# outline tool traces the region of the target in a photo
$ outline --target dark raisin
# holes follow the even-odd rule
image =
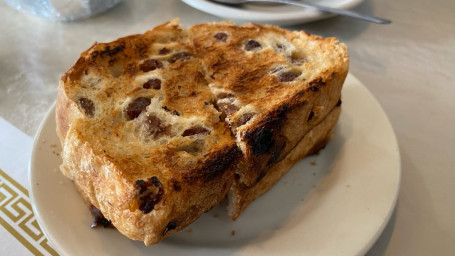
[[[173,230],[177,228],[177,224],[174,222],[169,222],[166,227],[164,231],[163,230],[163,235],[165,235],[168,231]]]
[[[181,187],[178,181],[173,181],[173,187],[175,191],[181,191]]]
[[[195,135],[205,135],[210,134],[210,131],[204,127],[196,126],[185,130],[182,135],[183,137]]]
[[[153,185],[157,186],[161,186],[161,182],[159,180],[156,176],[152,176],[154,177],[149,178],[149,180]]]
[[[255,131],[252,137],[251,144],[253,152],[254,155],[257,156],[263,154],[268,151],[273,144],[274,144],[273,133],[271,129],[265,126],[261,127]]]
[[[217,93],[217,97],[218,99],[231,98],[235,96],[231,93],[223,92],[222,92],[218,94]]]
[[[87,98],[83,97],[78,100],[78,105],[84,110],[85,114],[89,116],[94,116],[95,106],[92,100],[91,100]]]
[[[163,64],[161,61],[154,59],[150,59],[143,62],[143,63],[139,65],[140,70],[144,72],[153,71],[153,70],[163,68]]]
[[[139,209],[145,214],[146,214],[152,211],[157,203],[162,199],[164,192],[162,188],[160,187],[157,194],[153,196],[145,197],[141,198],[140,204],[139,205]]]
[[[147,181],[141,180],[137,180],[135,183],[136,187],[139,191],[139,210],[146,214],[152,211],[157,203],[161,200],[164,194],[164,191],[161,183],[157,177],[153,175],[153,177],[147,179]]]
[[[143,88],[146,89],[152,89],[159,90],[161,87],[161,80],[156,78],[152,79],[151,79],[147,81],[147,82],[143,84]]]
[[[245,44],[245,50],[250,51],[256,50],[261,47],[261,45],[258,41],[252,40],[248,40]]]
[[[137,189],[138,189],[140,194],[144,193],[145,192],[147,187],[146,188],[145,181],[143,180],[136,180],[135,185]]]
[[[91,225],[92,228],[95,228],[99,226],[107,227],[111,225],[111,221],[107,220],[104,216],[99,209],[92,205],[90,205],[90,211],[94,219]]]
[[[177,116],[180,116],[180,113],[176,110],[174,110],[170,113]]]
[[[159,136],[165,134],[163,135],[169,134],[170,130],[170,126],[164,125],[158,117],[151,115],[147,117],[145,121],[144,120],[144,125],[145,129],[149,134],[155,138],[159,137]]]
[[[163,109],[166,111],[170,111],[170,109],[166,106],[162,106],[162,110]]]
[[[230,102],[218,102],[217,107],[218,105],[219,111],[220,111],[226,114],[226,115],[230,115],[234,113],[240,109],[234,104]]]
[[[226,42],[228,38],[228,34],[224,32],[219,32],[215,34],[214,37],[218,41],[222,42]]]
[[[337,107],[341,105],[342,103],[341,99],[339,99],[336,105]]]
[[[169,53],[170,51],[170,50],[164,47],[165,48],[160,49],[159,52],[160,55],[164,55]]]
[[[128,120],[132,120],[138,117],[146,108],[151,103],[151,99],[150,98],[140,97],[130,103],[127,107],[126,112]]]
[[[193,56],[188,52],[178,52],[171,56],[170,60],[168,60],[172,63],[173,63],[179,60],[183,60],[191,58]]]
[[[311,111],[307,119],[307,121],[309,121],[313,118],[314,114],[314,113],[315,112]]]
[[[294,80],[294,79],[298,77],[298,74],[294,73],[296,72],[289,71],[288,72],[284,72],[280,74],[279,75],[278,77],[281,82],[290,82]]]
[[[237,124],[237,126],[241,126],[247,123],[255,114],[253,113],[246,113],[244,114],[240,117],[239,118]]]

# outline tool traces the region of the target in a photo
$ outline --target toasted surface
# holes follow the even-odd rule
[[[285,174],[292,168],[292,166],[306,156],[316,153],[326,145],[332,137],[334,129],[339,117],[341,110],[340,106],[337,106],[318,124],[309,131],[286,156],[271,168],[267,170],[267,172],[254,186],[248,186],[236,179],[229,193],[229,214],[234,220],[238,218],[242,212],[244,210],[257,198],[269,190]]]
[[[185,32],[175,23],[168,23],[144,34],[127,37],[108,44],[96,44],[82,54],[79,60],[61,79],[57,103],[58,134],[64,144],[62,172],[74,181],[83,195],[109,219],[118,230],[132,239],[142,240],[148,245],[160,241],[163,237],[183,228],[212,207],[224,197],[233,180],[233,164],[239,157],[239,152],[227,126],[220,118],[220,113],[209,103],[212,97],[200,65],[183,37]]]
[[[199,24],[187,30],[180,27],[176,19],[143,34],[125,37],[110,43],[96,43],[81,55],[78,61],[62,76],[59,86],[56,109],[57,133],[63,145],[61,171],[72,179],[86,203],[95,207],[121,232],[132,239],[144,241],[146,245],[157,243],[166,236],[185,227],[220,201],[230,189],[230,214],[234,219],[256,198],[267,191],[297,160],[305,156],[312,149],[316,150],[328,141],[339,114],[341,88],[348,71],[348,58],[346,47],[334,38],[322,38],[302,32],[290,32],[277,27],[252,24],[241,26],[228,22]]]
[[[217,98],[218,108],[224,112],[243,154],[242,166],[236,170],[241,182],[248,186],[253,186],[264,173],[287,154],[306,133],[327,116],[340,99],[342,85],[347,74],[349,57],[345,45],[338,42],[337,38],[323,38],[300,31],[291,32],[277,27],[248,24],[240,27],[228,22],[196,25],[190,28],[190,37],[198,56],[202,61],[211,90]]]

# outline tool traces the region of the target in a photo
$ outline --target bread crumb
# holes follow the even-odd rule
[[[59,181],[59,184],[62,185],[65,183],[63,181]]]
[[[313,166],[316,166],[316,162],[314,161],[313,161],[309,163]]]
[[[314,172],[311,174],[314,176],[317,174]]]
[[[220,216],[216,213],[214,213],[213,216],[214,218],[218,218]]]
[[[347,188],[351,188],[350,187],[349,183],[348,185],[346,185]]]
[[[55,144],[51,144],[50,147],[55,148],[58,146]]]
[[[191,227],[190,229],[189,227],[186,231],[186,232],[191,233],[192,231]]]
[[[41,142],[42,142],[43,144],[47,142],[46,141],[44,138]]]
[[[233,230],[231,232],[231,236],[235,236],[236,232],[237,231]]]
[[[316,188],[316,185],[312,185],[312,188]]]
[[[36,185],[39,186],[40,185],[37,181]]]
[[[286,181],[284,182],[285,186],[288,182]]]

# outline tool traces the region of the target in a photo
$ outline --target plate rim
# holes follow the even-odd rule
[[[248,21],[278,25],[291,25],[302,24],[335,16],[335,14],[331,14],[325,13],[315,10],[303,8],[298,8],[294,11],[284,14],[280,12],[275,14],[267,13],[269,12],[254,12],[249,10],[237,9],[212,2],[209,0],[182,0],[185,4],[205,13],[225,19],[244,22]],[[346,10],[354,8],[366,0],[346,0],[344,1],[335,1],[335,3],[327,6],[331,7]]]
[[[59,244],[53,241],[53,237],[48,231],[46,227],[45,223],[42,222],[41,213],[36,207],[36,196],[34,192],[33,179],[36,174],[32,171],[35,165],[37,151],[38,145],[41,141],[39,139],[48,120],[55,111],[56,101],[54,101],[51,105],[47,111],[36,132],[33,138],[32,153],[31,151],[30,160],[28,164],[28,184],[30,201],[32,206],[32,210],[41,230],[52,246],[60,255],[63,250],[61,250]]]

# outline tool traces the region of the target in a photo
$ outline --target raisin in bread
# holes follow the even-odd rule
[[[190,28],[190,37],[196,53],[202,62],[210,89],[217,99],[217,108],[225,114],[225,119],[229,124],[243,155],[236,172],[235,186],[230,194],[231,216],[234,220],[252,199],[251,193],[243,192],[247,188],[253,189],[260,181],[274,175],[268,172],[277,172],[274,166],[285,158],[309,132],[326,119],[330,113],[340,113],[333,109],[340,103],[342,85],[347,74],[349,60],[345,44],[340,44],[336,38],[323,38],[302,32],[292,32],[277,27],[254,24],[239,26],[229,22],[196,25]],[[279,171],[281,177],[285,171]],[[273,182],[266,182],[271,187]]]
[[[56,110],[57,132],[63,145],[61,172],[73,181],[87,204],[98,209],[122,233],[132,239],[144,241],[146,245],[157,243],[164,237],[185,227],[224,198],[233,181],[235,162],[239,159],[240,153],[228,127],[212,104],[213,98],[203,74],[202,67],[188,43],[185,31],[174,20],[144,34],[122,38],[107,44],[96,44],[82,54],[74,66],[62,76],[59,88]]]
[[[269,168],[264,177],[259,180],[254,186],[248,186],[241,182],[235,182],[232,187],[229,193],[229,203],[228,207],[229,213],[234,219],[238,217],[242,211],[246,209],[253,201],[273,187],[274,184],[279,181],[282,176],[287,173],[292,166],[306,156],[316,153],[326,145],[333,136],[334,129],[341,111],[341,107],[337,105],[321,122],[311,129],[308,133],[304,135],[295,147],[281,160]]]
[[[340,112],[341,88],[348,70],[348,58],[345,46],[333,38],[325,39],[302,32],[290,32],[277,27],[252,24],[241,26],[228,22],[200,24],[185,30],[174,20],[143,34],[127,37],[108,44],[96,44],[82,54],[74,66],[63,75],[59,87],[56,112],[57,133],[63,145],[61,172],[73,180],[82,197],[91,208],[95,207],[126,236],[152,244],[189,224],[223,198],[229,191],[230,215],[234,220],[253,201],[268,190],[299,159],[323,147],[330,139]]]

